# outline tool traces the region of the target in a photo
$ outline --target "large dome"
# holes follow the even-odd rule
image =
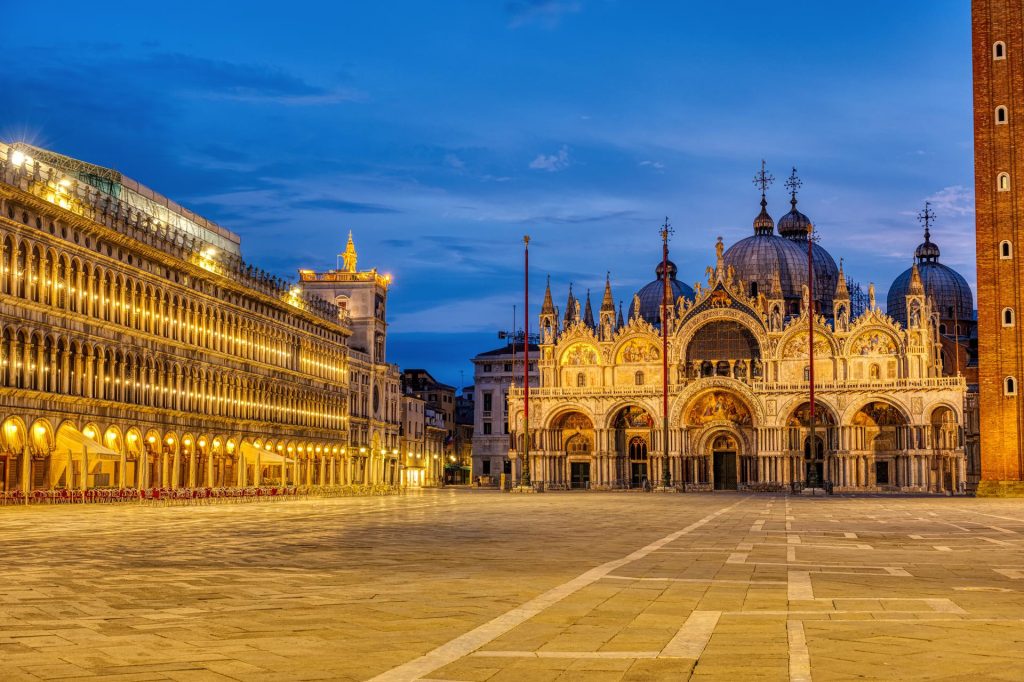
[[[656,326],[660,325],[662,300],[664,289],[662,262],[658,262],[655,273],[655,280],[642,287],[636,294],[640,304],[640,316],[651,324]],[[668,261],[669,284],[673,294],[673,305],[681,296],[691,300],[695,297],[693,289],[676,278],[677,268],[672,261]],[[629,319],[633,319],[635,312],[635,301],[630,304]]]
[[[916,248],[915,257],[919,259],[918,267],[926,296],[930,299],[935,311],[943,322],[969,322],[974,320],[974,301],[971,289],[965,278],[953,269],[939,262],[940,251],[937,245],[930,241],[930,232],[926,229],[924,242]],[[892,284],[887,295],[887,313],[901,325],[906,326],[907,320],[905,298],[909,289],[912,267],[899,275]]]
[[[761,293],[769,296],[774,276],[778,271],[783,297],[788,301],[787,314],[797,314],[803,293],[803,287],[807,282],[807,232],[793,234],[790,238],[779,236],[755,222],[755,234],[732,245],[724,254],[726,266],[732,266],[739,280],[744,283],[747,293],[754,296]],[[830,254],[816,242],[811,248],[814,267],[814,296],[821,314],[831,316],[833,299],[838,279],[838,269]],[[762,201],[762,214],[766,212]]]

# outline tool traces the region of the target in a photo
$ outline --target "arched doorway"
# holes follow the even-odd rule
[[[551,424],[553,442],[549,447],[554,451],[553,456],[547,466],[543,465],[542,477],[538,480],[544,480],[557,486],[565,485],[574,489],[586,489],[590,487],[594,472],[592,465],[595,441],[595,433],[593,424],[590,418],[581,412],[571,411],[557,417]]]
[[[649,481],[649,451],[652,441],[654,420],[644,408],[637,406],[626,406],[619,410],[612,421],[616,454],[616,484],[632,488],[642,487]]]
[[[826,463],[827,453],[834,450],[837,437],[837,421],[831,410],[816,399],[815,403],[813,443],[811,432],[812,421],[811,417],[810,402],[805,402],[794,409],[788,420],[790,452],[799,452],[800,461],[794,462],[793,471],[802,475],[805,485],[812,488],[822,487],[826,483],[828,470]]]
[[[645,437],[637,435],[630,438],[628,446],[630,473],[630,487],[635,488],[645,488],[649,480],[648,475],[649,471],[648,450],[648,443]]]
[[[723,434],[715,437],[712,443],[713,474],[714,490],[738,490],[738,467],[737,465],[739,449],[736,441],[731,435]]]
[[[872,401],[860,408],[853,416],[850,453],[837,462],[836,478],[838,484],[848,487],[907,485],[930,487],[930,472],[927,462],[921,457],[914,457],[908,466],[901,462],[901,454],[907,447],[907,419],[897,407],[882,401]]]

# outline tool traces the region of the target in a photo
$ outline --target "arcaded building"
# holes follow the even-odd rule
[[[117,172],[34,147],[0,144],[0,451],[0,491],[95,487],[162,488],[300,484],[323,485],[389,481],[388,460],[368,452],[373,434],[350,441],[351,374],[353,366],[378,376],[374,362],[352,363],[348,342],[353,332],[349,312],[243,262],[239,237]]]
[[[913,263],[900,300],[890,298],[888,315],[877,307],[871,286],[865,306],[857,305],[845,274],[822,245],[808,242],[812,222],[797,209],[795,182],[791,211],[775,226],[764,199],[751,236],[726,249],[720,238],[706,281],[690,287],[677,280],[676,266],[668,261],[668,296],[661,262],[653,282],[634,293],[627,317],[616,312],[610,280],[597,316],[570,295],[563,314],[555,309],[549,286],[540,315],[539,387],[530,391],[530,482],[547,486],[610,489],[668,485],[681,490],[743,489],[767,491],[819,486],[841,491],[963,492],[967,488],[963,430],[966,383],[962,376],[944,374],[939,312],[926,292],[919,264]],[[523,462],[523,391],[511,391],[516,476],[519,481]],[[668,437],[667,482],[663,428],[663,330],[667,331]],[[810,384],[812,361],[816,392],[813,441],[811,435]],[[815,276],[812,297],[807,284],[809,245]],[[969,313],[969,298],[958,302],[961,318]]]

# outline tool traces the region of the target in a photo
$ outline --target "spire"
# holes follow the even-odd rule
[[[753,224],[755,235],[771,235],[774,231],[774,221],[768,213],[766,195],[767,190],[774,182],[775,178],[766,169],[766,163],[763,159],[760,172],[754,177],[754,184],[761,189],[761,212],[755,219]]]
[[[606,276],[606,284],[601,307],[601,313],[610,312],[615,313],[615,308],[610,283],[610,271]]]
[[[783,294],[779,269],[776,267],[773,272],[772,280],[768,295],[768,299],[778,300],[783,298]]]
[[[572,283],[570,283],[569,290],[565,312],[564,321],[567,326],[576,319],[575,312],[577,303],[572,291]]]
[[[623,305],[622,301],[620,301],[619,304],[617,317],[616,324],[616,328],[621,328],[624,326]]]
[[[587,292],[584,316],[584,322],[587,326],[592,328],[595,327],[595,322],[590,299],[590,291],[588,287]]]
[[[797,196],[799,190],[802,186],[802,182],[798,177],[796,167],[793,167],[791,175],[784,185],[791,193],[791,210],[796,212],[798,203]]]
[[[548,276],[546,288],[544,296],[541,314],[547,315],[551,315],[555,314],[550,286],[550,276]]]
[[[923,283],[920,274],[917,263],[912,264],[910,283],[908,289],[908,295],[924,295],[924,290]]]
[[[354,244],[352,232],[350,229],[348,236],[348,239],[344,253],[340,255],[343,263],[343,270],[352,273],[356,272],[357,262],[357,253]]]
[[[835,300],[849,300],[850,296],[847,285],[843,267],[843,261],[841,258],[837,284],[834,297]]]

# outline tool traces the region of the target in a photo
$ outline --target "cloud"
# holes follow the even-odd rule
[[[326,198],[308,199],[292,202],[289,206],[299,209],[325,210],[345,213],[364,214],[388,214],[401,213],[398,209],[378,204]]]
[[[518,28],[526,25],[537,24],[549,29],[557,26],[564,15],[580,12],[582,8],[582,0],[510,0],[506,5],[506,10],[510,17],[509,24],[510,28]]]
[[[453,153],[447,153],[444,158],[444,163],[449,167],[460,171],[465,169],[465,162],[457,155]]]
[[[659,161],[645,160],[638,163],[639,167],[648,167],[658,171],[665,169],[665,164]]]
[[[571,164],[569,148],[564,144],[557,154],[549,155],[539,154],[529,165],[529,169],[542,170],[549,172],[557,172],[568,168]]]

